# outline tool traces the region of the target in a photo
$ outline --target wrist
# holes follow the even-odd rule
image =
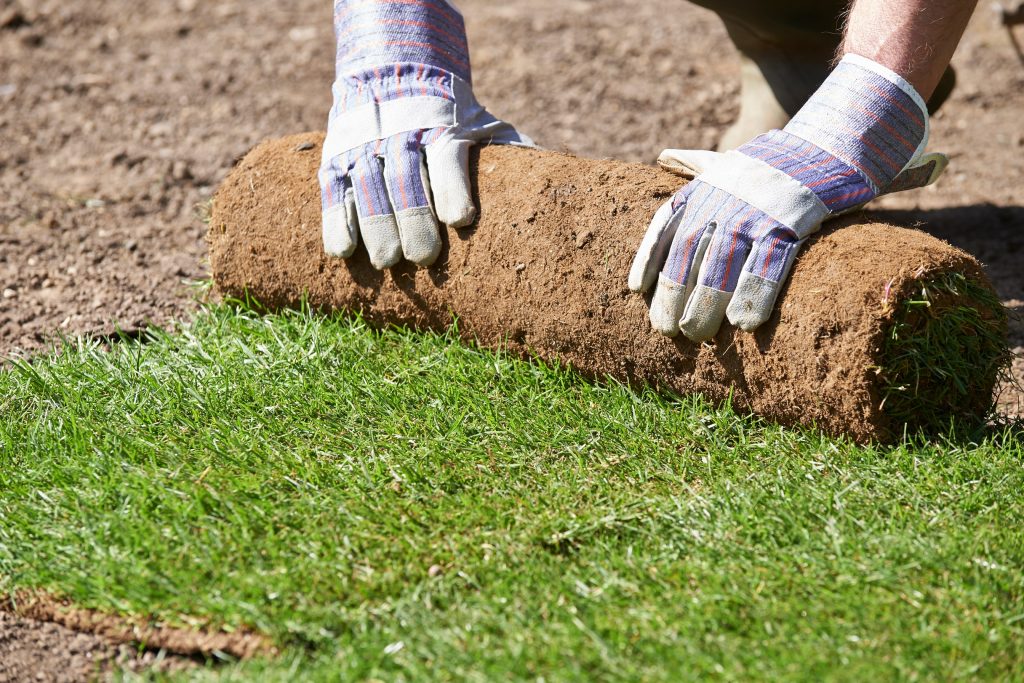
[[[416,97],[433,97],[454,100],[456,75],[447,69],[420,63],[398,62],[354,72],[338,76],[333,86],[336,114],[361,106],[380,103],[392,100]]]
[[[460,92],[467,88],[458,77],[445,70],[420,64],[395,64],[387,67],[354,74],[341,78],[334,84],[334,104],[330,113],[328,131],[323,153],[325,159],[372,142],[415,130],[426,131],[446,129],[455,126]]]

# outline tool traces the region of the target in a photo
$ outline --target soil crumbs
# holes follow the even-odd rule
[[[34,352],[65,335],[109,335],[188,316],[195,308],[196,290],[188,283],[206,278],[203,213],[215,188],[235,162],[259,140],[324,127],[334,72],[330,4],[319,1],[223,0],[218,2],[135,0],[0,0],[0,358]],[[623,3],[612,0],[523,1],[512,3],[461,0],[472,44],[476,93],[494,113],[511,121],[544,146],[588,156],[651,162],[663,147],[710,148],[737,113],[738,64],[723,29],[711,13],[678,0]],[[1024,379],[1024,209],[1017,194],[1024,178],[1024,136],[1018,117],[1024,106],[1024,66],[987,4],[980,8],[955,58],[960,86],[932,122],[932,148],[950,153],[952,166],[936,187],[881,200],[885,219],[924,224],[928,231],[978,256],[1015,317],[1011,330],[1017,380]],[[1,616],[0,654],[44,642],[48,652],[118,658],[117,649],[89,650],[74,632]],[[75,680],[66,659],[39,659],[40,680]],[[1001,397],[1003,411],[1019,415],[1024,409],[1022,393],[1009,387]]]

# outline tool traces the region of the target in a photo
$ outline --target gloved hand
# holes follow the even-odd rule
[[[923,155],[928,136],[928,115],[924,101],[909,83],[883,66],[857,55],[847,55],[786,127],[762,135],[726,154],[668,150],[659,161],[678,172],[700,174],[657,211],[632,264],[628,286],[635,291],[646,291],[658,281],[650,312],[652,327],[671,337],[681,331],[694,342],[713,338],[725,318],[747,332],[755,329],[768,319],[799,249],[827,218],[858,208],[880,194],[934,183],[946,166],[946,157],[937,154]]]
[[[477,103],[472,93],[468,48],[462,15],[445,0],[335,0],[334,17],[337,44],[336,79],[319,177],[323,203],[322,227],[325,252],[346,258],[356,250],[360,234],[375,268],[393,267],[404,257],[422,266],[434,263],[442,246],[437,220],[456,228],[471,224],[475,217],[468,168],[468,149],[476,143],[534,144],[509,125],[496,119]]]

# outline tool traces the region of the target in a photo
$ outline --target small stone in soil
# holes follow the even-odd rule
[[[186,162],[179,160],[174,162],[171,167],[171,177],[178,181],[182,181],[192,179],[192,174],[191,170]]]

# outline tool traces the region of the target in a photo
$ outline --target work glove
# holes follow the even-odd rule
[[[334,21],[337,43],[336,78],[319,176],[323,205],[322,224],[324,249],[330,256],[349,257],[356,249],[361,235],[374,268],[383,269],[396,265],[403,257],[419,265],[433,264],[442,249],[438,221],[457,228],[471,224],[476,216],[468,170],[469,148],[476,143],[494,143],[532,146],[533,142],[479,106],[472,93],[468,47],[462,15],[445,0],[335,0]]]
[[[680,175],[697,175],[656,213],[633,261],[628,283],[632,291],[647,291],[657,283],[650,310],[651,327],[670,337],[681,332],[695,342],[713,338],[725,318],[745,331],[753,331],[769,318],[801,245],[829,218],[859,208],[879,194],[932,184],[948,163],[942,154],[923,154],[928,140],[928,113],[923,99],[907,81],[883,66],[857,55],[847,55],[784,129],[770,131],[727,153],[667,150],[658,161]]]

